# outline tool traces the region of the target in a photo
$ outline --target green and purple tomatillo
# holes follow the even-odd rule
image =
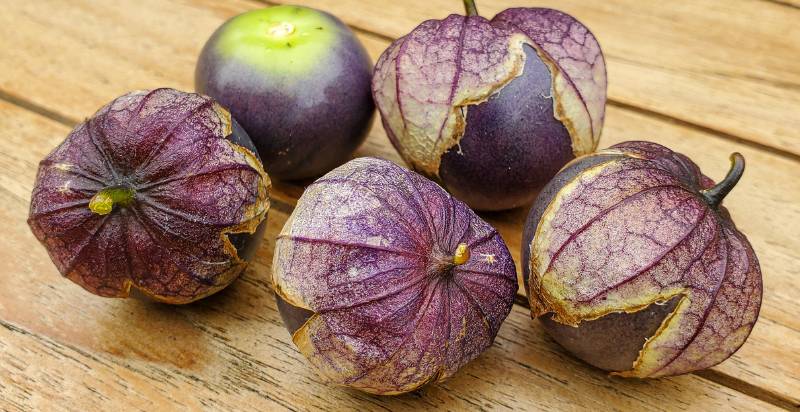
[[[224,288],[240,274],[254,255],[265,228],[270,182],[250,140],[228,111],[209,97],[170,89],[126,93],[101,108],[94,116],[81,123],[40,164],[32,195],[28,223],[34,234],[46,248],[61,274],[94,294],[107,297],[142,296],[168,303],[181,304],[200,299]]]
[[[295,343],[321,376],[333,383],[383,395],[404,393],[447,378],[490,346],[513,304],[517,285],[515,266],[507,248],[497,231],[432,181],[387,161],[373,158],[359,158],[331,171],[307,188],[277,239],[273,264],[273,282],[283,320]]]
[[[324,12],[301,6],[277,6],[252,11],[233,17],[218,28],[204,46],[196,66],[195,85],[197,90],[214,98],[227,107],[251,137],[271,177],[284,180],[292,180],[316,177],[345,162],[366,137],[374,112],[374,106],[370,92],[372,64],[367,52],[350,29],[334,16]]]
[[[533,316],[540,318],[549,334],[574,355],[593,365],[622,376],[646,378],[676,375],[710,367],[727,359],[745,342],[757,319],[762,297],[762,279],[758,260],[746,237],[738,231],[721,201],[742,176],[745,161],[739,153],[732,155],[732,168],[726,177],[716,185],[688,158],[652,142],[625,142],[571,162],[543,189],[530,211],[522,241],[523,271]]]
[[[606,74],[604,58],[597,40],[588,29],[572,17],[557,10],[538,8],[519,8],[505,10],[490,20],[477,15],[473,0],[465,0],[468,16],[452,15],[442,20],[428,20],[392,44],[379,59],[372,80],[373,95],[389,138],[405,160],[416,170],[441,181],[450,192],[474,208],[482,210],[497,210],[518,207],[533,201],[537,192],[572,158],[595,151],[603,123],[606,97]]]

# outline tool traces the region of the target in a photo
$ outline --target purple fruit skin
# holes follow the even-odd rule
[[[512,81],[487,101],[471,107],[468,112],[465,132],[458,145],[443,155],[439,171],[442,181],[456,197],[478,210],[497,210],[522,206],[533,201],[538,191],[565,164],[574,157],[567,129],[559,122],[554,121],[553,104],[550,94],[552,80],[548,69],[531,47],[525,45],[526,60],[523,74]],[[519,150],[521,146],[531,150]]]
[[[646,339],[652,336],[665,318],[675,307],[677,300],[673,299],[668,305],[651,305],[646,309],[633,313],[613,313],[592,321],[583,321],[579,327],[574,327],[553,321],[550,314],[539,316],[542,326],[552,338],[576,357],[598,368],[610,371],[623,371],[629,369],[636,359]],[[521,255],[524,286],[527,294],[529,289],[530,266],[525,263],[530,261],[530,248],[524,246],[531,244],[538,224],[546,208],[564,184],[585,170],[600,163],[611,160],[614,156],[600,154],[585,157],[569,164],[544,187],[532,207],[524,226]]]
[[[292,335],[306,323],[314,314],[314,312],[300,307],[294,306],[283,299],[280,294],[275,293],[276,302],[283,324],[289,332]]]
[[[474,208],[482,210],[502,210],[521,206],[532,201],[538,190],[565,164],[579,154],[589,153],[596,147],[603,121],[606,89],[605,64],[597,41],[585,27],[569,15],[550,9],[508,9],[489,21],[482,17],[451,15],[445,19],[427,21],[389,47],[378,61],[373,79],[373,94],[388,136],[403,157],[414,169],[434,178],[440,178],[447,189]],[[518,52],[514,46],[519,40],[523,45]],[[522,70],[514,69],[525,60]],[[556,80],[553,69],[560,73]]]
[[[323,377],[332,382],[377,394],[397,394],[414,390],[425,384],[445,380],[491,345],[501,324],[512,307],[517,286],[514,263],[500,235],[466,206],[434,183],[388,161],[371,158],[358,158],[332,171],[308,187],[278,238],[273,265],[273,284],[279,297],[279,308],[296,345]],[[453,255],[461,243],[468,245],[470,256],[464,264],[453,265]]]
[[[505,24],[523,32],[538,45],[542,54],[554,61],[565,74],[564,81],[576,89],[580,105],[589,117],[591,134],[594,138],[594,149],[599,138],[605,114],[607,81],[604,56],[596,39],[589,29],[573,17],[560,11],[546,8],[513,8],[502,11],[491,20],[496,24]]]
[[[235,279],[254,255],[266,227],[269,181],[245,132],[218,103],[207,97],[167,88],[125,94],[102,108],[91,118],[77,126],[63,142],[41,162],[33,191],[28,222],[34,234],[46,248],[61,273],[90,292],[107,297],[141,296],[168,303],[187,303],[219,291]],[[123,186],[136,190],[132,205],[116,206],[107,216],[95,213],[87,207],[94,195],[105,188]],[[226,233],[237,255],[232,255],[222,238],[221,233]]]
[[[595,320],[583,321],[578,328],[562,324],[551,319],[551,314],[538,317],[547,334],[574,356],[596,367],[607,371],[620,372],[629,370],[636,360],[646,340],[655,334],[665,318],[674,310],[678,302],[678,298],[674,298],[666,304],[653,304],[642,310],[632,313],[612,313]]]
[[[227,59],[219,55],[214,47],[224,25],[213,34],[204,47],[198,60],[195,75],[195,87],[198,92],[211,96],[228,108],[245,129],[255,144],[269,174],[273,178],[284,180],[299,180],[318,176],[345,162],[366,138],[374,111],[370,87],[372,63],[365,49],[349,28],[333,15],[318,10],[327,17],[342,31],[338,41],[313,71],[304,74],[302,81],[291,80],[297,89],[287,87],[284,75],[265,72],[232,59]],[[336,70],[340,73],[332,78],[319,73]],[[315,95],[314,104],[309,106],[309,93]]]
[[[577,159],[564,168],[542,191],[532,207],[526,222],[522,239],[523,279],[531,302],[533,314],[539,317],[545,330],[560,344],[577,357],[596,367],[626,376],[655,377],[679,374],[712,366],[726,359],[742,345],[758,316],[761,298],[761,278],[758,260],[743,235],[736,230],[726,209],[722,205],[716,209],[706,204],[699,192],[715,185],[688,157],[656,144],[647,142],[624,142],[598,153]],[[644,161],[633,160],[629,169],[618,170],[617,175],[645,170],[637,179],[626,182],[611,175],[604,181],[594,181],[595,185],[620,188],[630,184],[635,185],[641,176],[667,175],[665,187],[654,186],[644,192],[681,188],[695,194],[700,201],[690,202],[691,207],[705,208],[708,215],[715,215],[715,220],[703,229],[711,231],[716,223],[719,233],[728,233],[732,240],[727,249],[727,259],[736,262],[729,265],[731,271],[714,275],[716,267],[709,264],[708,269],[711,275],[688,271],[684,279],[684,292],[631,313],[622,311],[612,312],[594,320],[582,320],[576,327],[553,320],[553,312],[545,308],[537,290],[530,285],[532,243],[543,216],[564,187],[590,169],[603,167],[617,162],[631,162],[631,155]],[[692,327],[682,323],[678,326],[686,328],[683,335],[695,333],[691,341],[678,341],[673,344],[682,348],[668,358],[656,361],[654,367],[633,370],[645,342],[656,334],[664,321],[677,316],[677,308],[685,293],[700,302],[703,293],[690,295],[705,280],[704,276],[723,276],[712,289],[717,304],[725,300],[720,309],[710,305],[704,319],[708,323]],[[667,259],[674,255],[680,260],[680,253],[676,251],[687,243],[705,243],[708,248],[719,242],[715,238],[691,237],[691,231],[661,258]],[[709,330],[717,330],[737,337],[731,342],[719,343]],[[744,336],[731,334],[730,327],[745,329]],[[698,361],[683,357],[684,352],[701,357]],[[666,285],[670,270],[659,275]],[[600,253],[595,253],[595,260],[605,259]],[[597,276],[588,270],[583,276]],[[733,310],[734,315],[720,315]],[[547,211],[551,216],[559,211]],[[614,227],[610,231],[627,229]],[[652,293],[646,289],[640,293]],[[616,287],[625,287],[625,282]],[[635,290],[625,292],[631,295]],[[606,299],[599,293],[598,298]]]

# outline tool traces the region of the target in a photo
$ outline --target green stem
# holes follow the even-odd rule
[[[103,189],[94,195],[90,201],[88,206],[91,211],[99,215],[106,215],[110,213],[116,205],[124,207],[130,205],[133,201],[135,197],[135,192],[132,188],[120,186],[111,186]]]
[[[463,1],[467,16],[478,16],[478,12],[476,7],[475,0],[463,0]]]
[[[731,163],[731,167],[725,178],[716,185],[709,189],[702,191],[702,194],[705,198],[708,204],[715,208],[719,206],[728,193],[733,189],[740,179],[745,168],[745,159],[740,153],[733,153],[730,157]]]

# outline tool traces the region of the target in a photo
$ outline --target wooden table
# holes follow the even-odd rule
[[[741,230],[748,235],[761,260],[765,287],[761,317],[744,347],[729,360],[709,370],[673,378],[648,381],[615,379],[570,357],[548,338],[519,298],[491,348],[447,382],[399,397],[377,397],[323,385],[294,347],[277,314],[268,279],[274,238],[303,188],[284,184],[275,185],[268,234],[255,262],[241,279],[220,294],[185,307],[94,297],[60,276],[25,224],[37,163],[80,121],[109,100],[129,90],[167,86],[191,91],[195,59],[208,36],[228,17],[266,4],[250,0],[147,0],[97,1],[5,0],[0,10],[0,218],[4,231],[0,244],[0,409],[141,409],[366,410],[477,409],[763,410],[800,408],[800,127],[800,3],[796,0],[551,1],[517,0],[479,0],[479,9],[486,17],[514,5],[559,7],[585,22],[598,37],[606,53],[610,82],[608,112],[601,147],[629,139],[652,139],[691,156],[710,176],[721,178],[727,170],[729,153],[737,150],[746,156],[749,170],[726,202]],[[406,33],[423,20],[461,11],[460,0],[308,0],[301,3],[332,12],[352,25],[375,60],[391,40]],[[485,215],[501,232],[518,261],[523,210]],[[401,162],[377,123],[358,155],[375,155]]]

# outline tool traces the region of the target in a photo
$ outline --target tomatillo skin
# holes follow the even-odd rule
[[[251,137],[271,177],[283,180],[294,180],[316,177],[345,162],[366,137],[374,112],[370,88],[372,64],[366,51],[349,28],[336,17],[322,11],[300,6],[277,6],[249,12],[233,17],[217,29],[205,45],[198,60],[195,75],[195,86],[198,91],[214,98],[227,107]]]
[[[373,95],[388,137],[406,162],[415,170],[441,182],[446,189],[475,210],[501,210],[519,207],[533,202],[538,192],[569,160],[596,150],[604,119],[607,82],[604,57],[597,39],[580,21],[560,11],[542,8],[507,9],[490,19],[478,15],[473,0],[465,0],[466,15],[453,14],[441,20],[428,20],[390,45],[378,60],[373,78]]]
[[[737,229],[722,201],[736,184],[744,171],[744,158],[736,152],[731,157],[731,169],[725,178],[715,184],[687,157],[655,143],[632,140],[572,161],[543,189],[528,215],[522,242],[523,274],[533,315],[541,320],[545,330],[560,344],[577,357],[597,367],[625,377],[652,378],[682,374],[714,366],[734,354],[745,341],[757,320],[762,297],[762,278],[758,258],[744,234]]]
[[[511,309],[518,286],[514,262],[500,234],[463,203],[450,195],[434,182],[389,161],[372,158],[357,158],[335,169],[308,186],[276,240],[272,271],[272,281],[281,315],[294,343],[320,375],[329,382],[376,394],[389,395],[413,391],[427,384],[443,381],[491,346],[500,326]]]
[[[61,274],[93,294],[105,297],[143,297],[171,304],[185,304],[210,295],[226,287],[240,275],[254,256],[266,228],[270,182],[247,135],[224,108],[207,96],[170,89],[130,92],[113,100],[79,125],[40,163],[32,194],[28,223],[34,235],[44,246]]]

